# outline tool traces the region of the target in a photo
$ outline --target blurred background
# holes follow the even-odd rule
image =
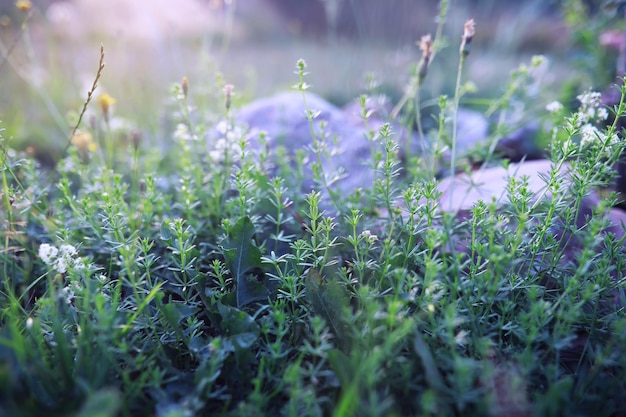
[[[374,89],[396,101],[402,96],[412,70],[421,57],[416,42],[423,34],[435,34],[441,4],[439,0],[163,0],[32,0],[33,9],[26,14],[17,10],[14,0],[0,0],[0,34],[2,57],[0,72],[0,114],[6,137],[19,138],[20,146],[51,147],[67,141],[70,113],[79,111],[97,70],[100,44],[105,45],[106,67],[97,93],[106,92],[116,99],[115,113],[129,117],[143,132],[158,132],[172,84],[189,77],[191,98],[206,106],[221,104],[219,85],[233,83],[239,104],[289,88],[298,81],[293,68],[300,57],[307,61],[311,90],[338,105],[345,105],[362,93]],[[513,70],[540,53],[550,60],[543,79],[556,100],[568,91],[604,87],[614,79],[615,49],[600,46],[599,37],[608,29],[622,29],[623,20],[602,10],[600,1],[572,0],[449,0],[444,30],[444,46],[432,64],[423,89],[426,99],[453,92],[458,62],[458,47],[465,20],[476,19],[476,34],[463,78],[473,82],[477,90],[466,98],[466,105],[478,107],[504,92]]]

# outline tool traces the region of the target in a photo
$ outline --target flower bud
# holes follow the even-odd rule
[[[464,25],[464,31],[460,48],[460,52],[463,57],[467,56],[470,52],[471,48],[471,43],[475,34],[475,23],[474,19],[469,19],[471,20],[466,21]]]
[[[110,108],[116,103],[116,101],[113,97],[106,93],[104,93],[99,96],[98,100],[103,114],[105,118],[105,121],[109,119],[110,112]]]
[[[432,54],[432,39],[430,34],[422,36],[418,44],[422,53],[422,57],[418,66],[418,70],[417,72],[420,86],[427,74],[430,61]]]
[[[30,0],[18,0],[15,5],[18,10],[23,13],[26,13],[30,11],[32,7],[32,4]]]
[[[234,87],[232,84],[226,84],[223,89],[225,96],[225,107],[227,111],[229,111],[231,106],[231,102],[232,94]]]
[[[182,80],[181,86],[185,100],[187,98],[188,94],[188,88],[189,86],[188,81],[188,77],[186,76],[184,76]]]

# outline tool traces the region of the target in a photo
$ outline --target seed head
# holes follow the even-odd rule
[[[475,23],[474,19],[470,19],[464,23],[464,31],[462,36],[462,40],[460,48],[460,53],[465,57],[470,53],[471,47],[471,43],[475,34]]]
[[[96,150],[97,146],[92,136],[89,132],[84,132],[78,131],[72,136],[71,140],[72,144],[81,152],[87,152],[91,151],[92,152]]]
[[[225,96],[225,106],[227,111],[229,111],[231,106],[231,102],[232,94],[234,87],[232,84],[226,84],[223,89]]]
[[[130,136],[130,140],[133,148],[136,152],[139,148],[142,140],[142,136],[141,132],[137,130],[133,130]]]
[[[429,65],[432,54],[432,39],[430,34],[421,37],[420,41],[418,43],[420,49],[422,53],[422,57],[419,64],[418,69],[418,78],[420,85],[427,74]]]
[[[188,93],[188,86],[189,88],[188,77],[186,76],[184,76],[181,83],[181,87],[183,92],[184,97],[186,100]]]
[[[90,158],[90,153],[95,151],[97,149],[97,145],[92,136],[89,132],[84,132],[78,131],[71,137],[71,142],[76,148],[78,152],[81,162],[87,164]]]

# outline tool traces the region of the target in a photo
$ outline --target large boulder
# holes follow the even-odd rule
[[[548,160],[538,160],[511,164],[506,168],[500,166],[449,177],[439,182],[438,189],[441,193],[439,201],[441,210],[455,213],[461,218],[471,217],[470,211],[479,200],[488,204],[495,202],[498,208],[510,203],[507,189],[510,177],[518,180],[525,179],[527,192],[533,197],[533,201],[555,198],[549,193],[547,182],[553,169],[553,163]],[[556,219],[549,232],[559,243],[559,249],[563,251],[562,263],[576,263],[579,255],[584,248],[584,244],[572,230],[580,229],[584,230],[595,209],[599,206],[602,198],[596,189],[584,197],[571,224],[567,224],[564,218]],[[617,241],[623,240],[626,233],[626,212],[618,208],[610,208],[606,214],[607,225],[603,232],[613,234]],[[557,173],[563,192],[572,186],[572,174],[570,165],[564,163]],[[615,281],[626,274],[626,270],[614,270],[611,275]],[[594,248],[598,251],[603,250],[603,245]],[[616,291],[616,303],[621,301]],[[516,228],[515,223],[504,227]]]
[[[316,157],[313,151],[314,137],[325,144],[325,150],[322,155],[322,163],[327,179],[340,194],[349,195],[359,188],[365,188],[373,186],[373,171],[370,158],[372,146],[376,146],[368,137],[368,130],[359,119],[312,93],[283,92],[270,97],[257,100],[239,109],[235,116],[237,123],[250,129],[250,145],[252,149],[258,147],[258,134],[264,131],[269,138],[269,147],[273,153],[280,147],[284,148],[290,156],[301,150],[308,152],[310,162]],[[378,129],[383,123],[377,119],[371,123],[370,129]],[[403,134],[402,128],[394,125],[393,132]],[[307,181],[304,188],[313,189],[313,181]],[[311,124],[307,117],[308,111],[315,115]],[[305,174],[310,180],[311,170]]]
[[[265,132],[269,139],[269,149],[274,153],[282,146],[291,157],[300,150],[308,152],[310,163],[315,157],[313,151],[314,137],[318,140],[323,139],[326,147],[321,160],[328,182],[345,197],[360,188],[365,189],[372,186],[374,177],[371,156],[372,148],[384,146],[377,141],[371,142],[371,132],[378,132],[388,118],[389,111],[387,103],[379,98],[369,98],[365,105],[371,116],[365,124],[361,117],[362,110],[360,103],[354,102],[341,109],[313,93],[280,92],[273,96],[256,100],[235,111],[235,119],[238,125],[250,129],[250,148],[258,150],[258,137],[260,132]],[[477,147],[485,145],[489,139],[489,123],[482,113],[462,108],[457,113],[457,157],[462,157]],[[407,135],[411,135],[410,143],[410,155],[420,155],[422,148],[418,135],[397,123],[391,122],[391,131],[400,148],[399,153],[400,159],[404,160]],[[525,135],[520,133],[507,139],[508,146],[516,151],[507,157],[517,160],[526,154]],[[305,192],[310,191],[314,186],[310,169],[305,174]],[[312,126],[307,118],[307,110],[315,115]],[[443,158],[450,159],[449,149]],[[426,138],[427,143],[434,140]],[[446,163],[441,168],[448,168]]]

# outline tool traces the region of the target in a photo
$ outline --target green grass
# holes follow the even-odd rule
[[[515,71],[499,98],[485,102],[503,129],[510,113],[522,105],[525,117],[540,117],[554,167],[546,178],[547,198],[537,198],[523,177],[510,179],[504,204],[478,201],[469,213],[452,213],[441,207],[435,174],[447,141],[456,136],[446,130],[445,120],[456,116],[456,105],[467,98],[467,74],[460,64],[459,81],[450,98],[434,97],[433,149],[402,166],[398,156],[400,145],[390,124],[370,133],[374,182],[351,194],[338,192],[327,179],[332,173],[323,171],[327,137],[311,136],[311,147],[294,155],[253,150],[233,116],[239,101],[231,105],[222,79],[173,86],[163,109],[163,122],[150,121],[155,131],[140,130],[131,122],[116,128],[112,111],[101,108],[69,117],[94,141],[69,143],[53,170],[42,167],[29,153],[12,149],[13,138],[0,131],[0,238],[0,415],[145,416],[237,415],[334,416],[455,415],[624,416],[626,320],[623,309],[626,262],[622,240],[605,230],[605,215],[614,198],[601,204],[579,225],[589,193],[614,181],[613,165],[625,148],[615,124],[604,127],[583,108],[540,116],[548,98],[531,93],[540,59]],[[310,162],[316,192],[304,194],[292,167],[304,164],[305,155]],[[292,81],[306,100],[308,80],[318,70],[299,59]],[[415,91],[402,113],[412,128],[421,113]],[[222,120],[230,146],[203,139]],[[129,122],[146,116],[141,109],[121,115]],[[464,168],[462,155],[452,155],[452,170]],[[559,174],[567,161],[573,174],[569,180]],[[626,111],[623,101],[612,110],[619,119]],[[583,131],[587,124],[599,127],[589,138]],[[314,123],[316,109],[308,109],[309,121]],[[495,159],[488,145],[481,155]],[[455,81],[458,57],[449,76]],[[474,52],[462,64],[470,65]]]

